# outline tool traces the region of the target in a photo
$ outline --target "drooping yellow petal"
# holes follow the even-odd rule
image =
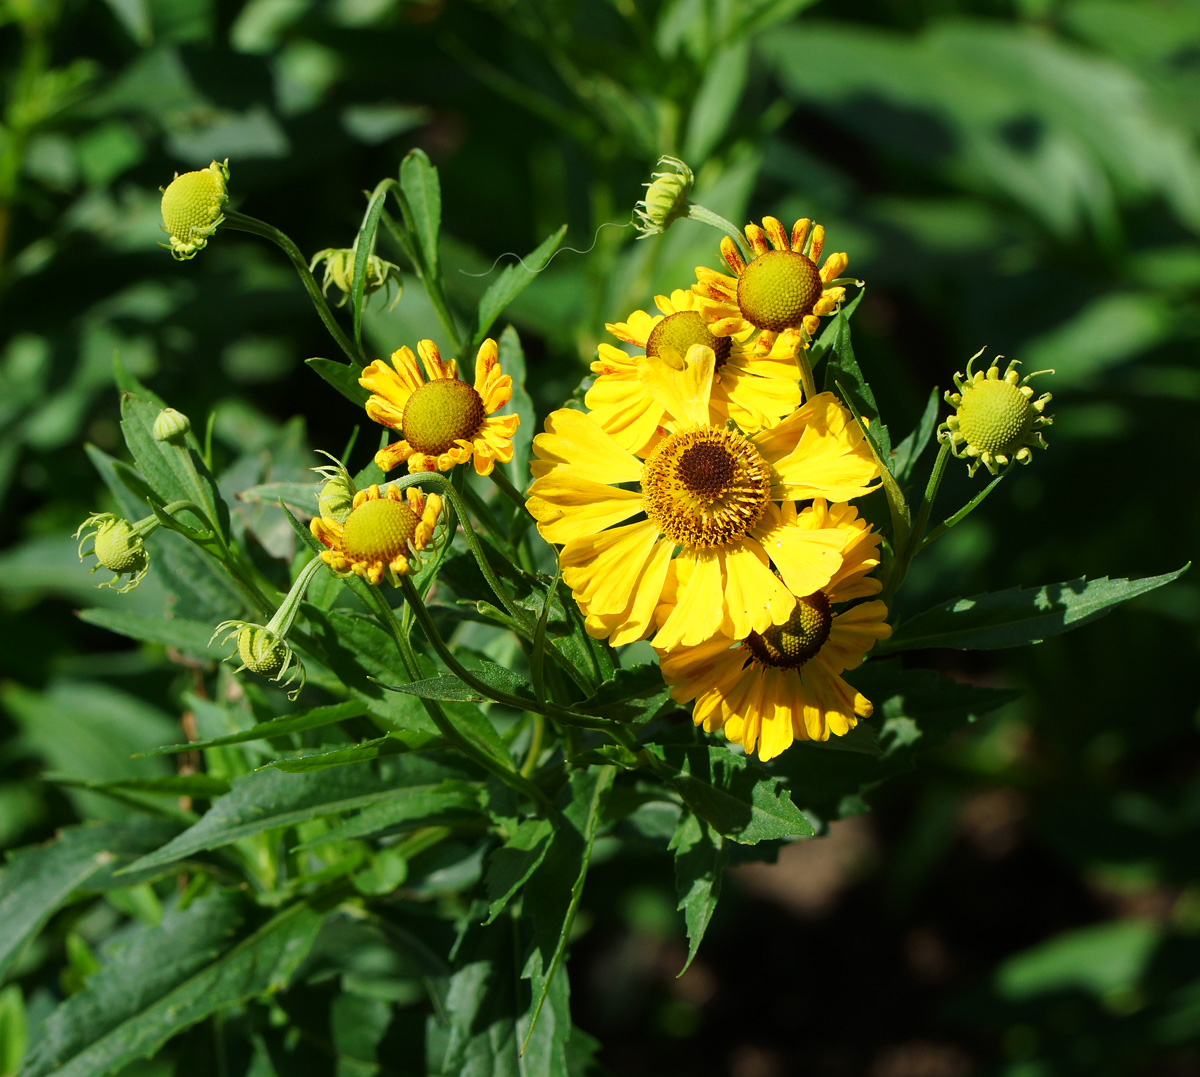
[[[650,355],[638,359],[638,374],[645,389],[672,418],[677,426],[690,427],[710,425],[710,401],[715,363],[715,354],[713,349],[702,344],[693,344],[689,348],[681,370],[673,366],[666,356]]]
[[[657,648],[672,648],[681,644],[694,645],[710,638],[717,632],[723,619],[723,574],[719,551],[715,549],[705,550],[686,549],[678,557],[693,560],[693,569],[686,583],[680,583],[678,603],[651,643]]]
[[[612,487],[560,469],[535,481],[530,490],[526,504],[537,523],[539,532],[548,542],[560,544],[594,535],[635,515],[642,508],[642,494]]]
[[[566,467],[578,476],[609,484],[640,481],[643,463],[624,449],[588,415],[571,409],[561,409],[549,414],[545,424],[546,432],[535,436],[533,446],[537,459],[530,464],[534,478],[544,476],[556,467]]]
[[[770,504],[758,526],[749,535],[761,544],[792,594],[806,596],[824,588],[842,565],[842,554],[848,535],[842,528],[810,529],[788,521]]]
[[[634,583],[626,607],[614,613],[603,615],[587,613],[588,633],[597,638],[608,638],[612,646],[621,646],[645,638],[652,629],[655,606],[671,563],[673,546],[669,541],[661,540],[654,546],[650,556]]]
[[[628,607],[633,590],[658,540],[658,530],[649,520],[614,528],[592,535],[572,539],[561,549],[560,558],[564,581],[592,613],[607,614],[621,612]]]
[[[723,551],[725,575],[725,615],[721,627],[721,632],[735,640],[744,639],[751,631],[763,632],[771,625],[785,623],[795,607],[795,596],[770,570],[767,557],[760,544],[742,538]]]
[[[761,760],[765,762],[776,757],[792,745],[794,738],[792,718],[784,703],[787,692],[785,686],[786,672],[778,669],[763,670],[760,694],[751,704],[756,706],[762,716],[758,753]]]

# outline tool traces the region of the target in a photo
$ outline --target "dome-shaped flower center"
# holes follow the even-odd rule
[[[754,446],[743,435],[721,428],[699,428],[667,436],[647,460],[643,469],[642,482],[645,513],[669,539],[680,545],[709,548],[726,544],[747,533],[761,518],[769,500],[771,481],[768,466]]]
[[[413,392],[406,403],[402,419],[404,437],[412,448],[419,452],[436,455],[446,452],[460,439],[471,439],[478,431],[487,417],[483,401],[472,386],[456,378],[444,378],[425,383]]]
[[[799,599],[792,615],[784,624],[770,627],[762,634],[751,632],[744,645],[760,663],[770,666],[789,668],[799,668],[818,653],[829,636],[832,620],[829,600],[823,592],[818,592]]]
[[[119,575],[139,571],[146,564],[147,558],[141,537],[134,532],[132,527],[125,519],[115,519],[103,524],[98,528],[94,540],[94,553],[100,565]]]
[[[1025,444],[1038,416],[1028,396],[1019,387],[1004,379],[982,379],[967,384],[962,394],[962,401],[957,410],[959,429],[968,444],[983,452],[1006,455],[1012,455]]]
[[[748,262],[738,278],[738,305],[744,317],[762,330],[779,331],[798,326],[803,318],[811,312],[823,288],[818,268],[812,260],[798,252],[771,249]]]
[[[353,561],[365,564],[389,563],[400,555],[406,555],[420,521],[417,515],[406,505],[388,498],[366,500],[348,516],[344,523],[341,544],[346,556]]]
[[[227,197],[221,178],[209,168],[180,175],[167,187],[162,197],[161,208],[164,225],[171,235],[186,243],[193,239],[193,229],[204,229],[211,225],[221,216]]]
[[[648,336],[646,350],[647,356],[661,356],[669,361],[675,356],[681,361],[686,357],[689,347],[695,344],[701,344],[713,349],[716,357],[715,371],[719,371],[728,359],[732,343],[730,337],[716,337],[709,330],[701,314],[692,310],[684,310],[667,316],[657,323]]]

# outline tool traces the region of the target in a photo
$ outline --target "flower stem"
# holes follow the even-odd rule
[[[712,226],[728,235],[736,244],[743,258],[747,262],[751,261],[754,256],[747,245],[744,234],[725,218],[702,206],[689,201],[687,218]]]
[[[913,524],[896,551],[896,558],[885,587],[880,597],[889,606],[905,577],[911,562],[923,546],[922,538],[950,455],[950,442],[943,441],[932,469]]]
[[[495,467],[490,474],[490,478],[504,495],[517,507],[521,514],[531,518],[525,499],[499,467]]]
[[[335,341],[350,361],[360,366],[366,366],[366,358],[362,351],[354,344],[337,323],[301,252],[292,240],[283,232],[267,223],[235,211],[226,210],[224,224],[231,228],[251,233],[272,241],[286,254],[293,264],[321,319]]]

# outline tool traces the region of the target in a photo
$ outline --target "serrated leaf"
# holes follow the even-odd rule
[[[1190,562],[1177,571],[1141,579],[1081,579],[1033,588],[1017,588],[956,599],[916,615],[901,625],[889,639],[876,648],[881,654],[931,647],[962,649],[995,649],[1030,644],[1079,627],[1111,611],[1117,605],[1174,581],[1188,569]]]
[[[680,975],[689,967],[696,954],[717,905],[725,866],[728,858],[721,835],[690,812],[684,812],[680,817],[669,846],[675,853],[675,877],[678,900],[677,908],[684,912],[689,945],[688,954]]]
[[[470,702],[485,701],[488,697],[450,673],[443,673],[435,676],[411,682],[387,686],[389,690],[429,699],[445,701]],[[482,682],[502,692],[526,698],[532,702],[536,700],[531,685],[525,678],[502,666],[488,662],[482,662],[469,671]]]
[[[245,901],[240,895],[224,891],[196,901],[184,911],[170,911],[161,925],[139,933],[88,979],[85,989],[59,1006],[45,1022],[43,1035],[17,1077],[103,1077],[133,1060],[154,1054],[169,1038],[215,1012],[285,987],[312,945],[326,913],[302,902],[291,906],[236,944],[230,942],[241,926]]]
[[[200,750],[258,740],[270,739],[326,726],[358,717],[366,713],[366,704],[356,701],[343,703],[319,708],[257,724],[249,729],[237,733],[203,741],[165,746],[149,752],[141,753],[136,757],[170,754],[193,750]]]
[[[132,610],[94,608],[78,611],[77,615],[81,620],[129,638],[175,648],[183,653],[215,659],[225,658],[229,653],[230,647],[213,638],[213,629],[211,625],[178,617],[142,614]]]
[[[439,273],[438,239],[441,219],[440,183],[437,170],[422,149],[413,149],[404,157],[399,170],[399,182],[412,217],[406,222],[416,238],[425,267],[435,278]]]
[[[628,723],[637,723],[651,718],[667,699],[670,693],[662,679],[661,671],[657,663],[647,663],[616,670],[613,676],[603,682],[585,702],[576,706],[576,710]]]
[[[367,389],[359,384],[358,380],[360,373],[359,369],[351,365],[322,357],[314,357],[305,360],[306,364],[331,386],[358,407],[364,406],[371,394]]]
[[[505,308],[519,296],[545,266],[566,235],[567,225],[562,225],[518,264],[507,266],[481,297],[478,308],[477,327],[473,338],[472,351],[476,350],[487,336],[489,329]]]
[[[159,819],[135,818],[127,822],[83,825],[65,829],[52,842],[12,851],[0,876],[0,943],[0,979],[30,938],[37,934],[53,914],[79,892],[105,890],[111,883],[112,873],[178,834],[179,826]]]
[[[403,786],[463,776],[461,771],[419,755],[400,755],[377,762],[362,762],[292,775],[273,769],[259,770],[234,780],[230,793],[216,801],[198,823],[161,848],[138,861],[128,870],[135,871],[165,865],[201,851],[216,849],[262,831],[300,823],[319,816],[357,809],[394,797]]]
[[[691,810],[720,834],[742,844],[753,844],[765,840],[811,835],[815,829],[793,802],[778,776],[723,747],[709,745],[675,746],[650,745],[650,749],[676,771],[671,783]]]
[[[525,886],[522,917],[532,926],[532,938],[521,976],[530,980],[533,999],[528,1026],[524,1031],[522,1046],[528,1045],[535,1031],[543,1004],[563,958],[588,869],[597,827],[605,800],[612,787],[616,771],[614,767],[606,766],[573,771],[562,795],[571,797],[561,812],[553,815],[554,836],[546,856]]]
[[[503,845],[492,852],[485,880],[489,901],[486,923],[491,923],[543,861],[550,846],[553,834],[553,826],[548,818],[528,818],[522,820]]]
[[[320,750],[302,755],[285,757],[272,762],[267,766],[289,773],[301,773],[375,759],[385,756],[425,750],[441,742],[438,737],[419,731],[394,731],[380,737],[374,738],[351,745],[330,750]]]

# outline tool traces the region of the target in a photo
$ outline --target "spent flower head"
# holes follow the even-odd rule
[[[236,652],[241,664],[235,672],[246,670],[284,685],[291,684],[299,674],[301,681],[293,696],[303,687],[306,675],[303,665],[284,639],[280,638],[269,627],[239,620],[229,620],[218,625],[213,634],[214,640],[219,633],[226,632],[221,642],[225,642],[232,636],[236,636]]]
[[[214,160],[206,169],[176,175],[172,183],[164,190],[161,205],[164,232],[169,235],[171,241],[159,245],[170,250],[176,260],[188,260],[206,246],[208,240],[224,220],[224,209],[228,202],[227,183],[229,177],[228,158],[222,164]]]
[[[91,570],[92,574],[102,567],[115,573],[111,580],[103,582],[99,586],[115,587],[122,577],[129,576],[129,580],[116,592],[125,593],[137,587],[148,571],[150,560],[143,544],[143,533],[139,527],[112,513],[97,513],[89,516],[73,534],[77,539],[86,528],[95,528],[81,538],[78,549],[80,559],[93,554],[98,562]],[[93,540],[91,549],[84,549],[89,539]]]
[[[688,165],[680,159],[669,155],[662,155],[657,162],[658,171],[652,173],[650,182],[643,185],[648,189],[644,198],[636,204],[634,228],[639,232],[639,239],[663,233],[676,219],[687,216],[689,208],[688,198],[694,181],[694,174]]]
[[[314,272],[319,264],[325,263],[322,290],[326,295],[332,283],[342,294],[337,306],[342,306],[352,295],[356,249],[352,248],[327,248],[315,254],[308,268]],[[394,284],[395,290],[387,309],[391,310],[400,299],[403,287],[400,267],[372,253],[367,256],[364,280],[364,297],[384,289],[390,293]]]
[[[965,376],[957,372],[953,377],[958,391],[946,391],[945,400],[956,409],[938,429],[939,440],[947,441],[955,457],[968,459],[968,471],[973,476],[981,462],[992,475],[997,475],[1015,460],[1023,464],[1030,463],[1032,447],[1047,448],[1041,431],[1054,421],[1042,412],[1052,398],[1048,392],[1035,399],[1029,382],[1038,375],[1054,371],[1038,371],[1021,378],[1016,369],[1020,361],[1011,360],[1002,375],[996,357],[986,371],[972,371],[972,364],[984,353],[982,348],[968,362]]]

